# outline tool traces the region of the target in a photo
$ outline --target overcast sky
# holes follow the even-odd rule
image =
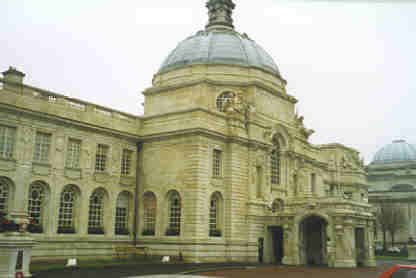
[[[275,60],[283,77],[288,81],[288,92],[299,99],[298,110],[305,118],[306,127],[316,130],[310,141],[315,144],[337,142],[359,149],[368,164],[378,149],[396,139],[403,139],[416,144],[415,113],[416,95],[416,1],[334,1],[234,0],[237,6],[233,17],[237,31],[246,33],[266,50]],[[43,0],[2,0],[0,4],[0,72],[13,65],[27,74],[25,83],[66,95],[138,115],[142,114],[143,90],[151,86],[151,80],[163,61],[179,42],[203,29],[208,20],[204,0],[181,0],[177,1],[159,0],[146,1],[138,0],[73,0],[69,1]]]

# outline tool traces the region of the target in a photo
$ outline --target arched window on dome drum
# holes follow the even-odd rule
[[[280,146],[277,142],[275,150],[274,149],[271,155],[271,175],[270,173],[271,180],[271,184],[277,185],[280,184]]]
[[[226,104],[232,100],[235,96],[236,95],[232,92],[225,92],[221,94],[217,97],[216,103],[217,109],[217,110],[221,112],[225,112]]]
[[[166,235],[171,236],[176,236],[180,235],[181,217],[181,202],[179,194],[176,192],[172,192],[169,194],[168,207],[169,209],[168,214],[169,212],[168,219],[168,228],[166,234]]]
[[[120,193],[117,199],[116,207],[115,226],[115,234],[118,235],[128,235],[129,233],[128,225],[129,207],[129,193],[127,192],[123,192],[121,193]]]
[[[8,206],[10,190],[10,186],[9,185],[5,180],[1,179],[0,180],[0,214],[7,214],[8,212]]]
[[[89,234],[104,234],[104,228],[103,224],[104,214],[104,191],[100,189],[94,191],[90,198],[89,207],[88,231]]]
[[[45,198],[45,194],[46,190],[44,185],[40,182],[36,182],[31,184],[29,189],[28,210],[28,215],[33,225],[34,223],[38,228],[34,231],[39,233],[43,232],[42,227],[43,222],[42,220],[44,212]]]
[[[218,193],[214,193],[211,198],[210,200],[209,219],[209,236],[214,237],[220,237],[221,235],[221,224],[220,220],[221,214],[221,208],[222,204],[221,203],[221,199]]]
[[[145,236],[155,236],[156,216],[156,209],[157,205],[156,202],[156,198],[154,194],[150,192],[147,192],[144,196],[144,225],[142,235]]]
[[[66,186],[64,190],[62,191],[60,199],[59,215],[58,220],[58,233],[75,233],[75,215],[76,203],[78,198],[77,189],[73,186]]]

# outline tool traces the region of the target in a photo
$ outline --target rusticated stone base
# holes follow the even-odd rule
[[[357,267],[356,261],[351,259],[352,260],[338,260],[336,259],[334,263],[334,267],[339,268],[352,268]]]
[[[408,253],[408,260],[412,261],[416,261],[416,245],[412,244],[414,245],[407,245]]]

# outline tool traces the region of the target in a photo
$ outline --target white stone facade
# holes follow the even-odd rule
[[[332,267],[353,267],[359,264],[374,266],[373,233],[373,219],[367,199],[366,174],[357,151],[339,144],[314,146],[307,141],[313,131],[304,127],[303,118],[295,113],[296,99],[286,92],[286,81],[277,75],[256,67],[243,67],[232,65],[201,64],[181,67],[155,74],[152,87],[145,91],[145,116],[138,117],[22,84],[22,74],[14,69],[4,73],[3,88],[0,92],[0,127],[11,127],[15,132],[12,157],[0,158],[0,177],[9,188],[7,212],[11,217],[19,213],[28,213],[29,191],[31,183],[38,182],[46,188],[41,213],[43,233],[33,235],[41,244],[33,249],[34,259],[66,258],[75,256],[79,258],[111,258],[114,254],[114,246],[125,245],[149,246],[153,254],[181,256],[187,261],[200,262],[226,261],[265,262],[280,262],[291,265],[312,264],[326,264]],[[69,184],[73,189],[75,199],[71,234],[58,233],[62,208],[62,193]],[[128,197],[127,235],[116,235],[117,199],[125,191]],[[34,158],[36,136],[40,132],[51,136],[47,163],[35,163]],[[101,191],[102,234],[89,234],[90,222],[97,222],[91,211],[100,200],[91,198],[96,190]],[[81,143],[80,167],[76,169],[66,167],[71,139]],[[122,174],[123,150],[131,150],[130,174],[126,176]],[[105,146],[106,161],[104,171],[98,166],[102,151],[97,152],[99,144]],[[223,102],[225,92],[228,98]]]

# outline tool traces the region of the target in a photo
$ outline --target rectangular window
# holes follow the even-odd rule
[[[317,174],[313,173],[311,175],[311,192],[312,194],[316,194],[316,175]]]
[[[263,194],[262,189],[262,184],[263,174],[262,167],[256,167],[257,177],[257,183],[256,194],[257,198],[261,198]]]
[[[132,156],[133,152],[131,150],[125,149],[123,151],[121,165],[121,175],[126,176],[130,175],[131,171],[131,166]]]
[[[222,151],[218,150],[214,150],[213,153],[213,177],[221,177],[222,172],[221,170],[222,164],[221,166],[222,155]]]
[[[16,128],[8,127],[4,126],[0,126],[0,158],[10,159],[13,157],[14,147],[15,142]]]
[[[48,163],[49,161],[49,156],[51,141],[51,134],[50,134],[39,132],[36,133],[35,145],[34,156],[34,160],[35,162]]]
[[[96,157],[95,170],[99,172],[102,172],[106,170],[107,165],[107,161],[108,151],[109,147],[105,145],[99,144],[98,143]]]
[[[81,140],[69,139],[68,143],[67,152],[66,167],[68,168],[72,168],[76,169],[80,168],[80,164],[81,146]]]

